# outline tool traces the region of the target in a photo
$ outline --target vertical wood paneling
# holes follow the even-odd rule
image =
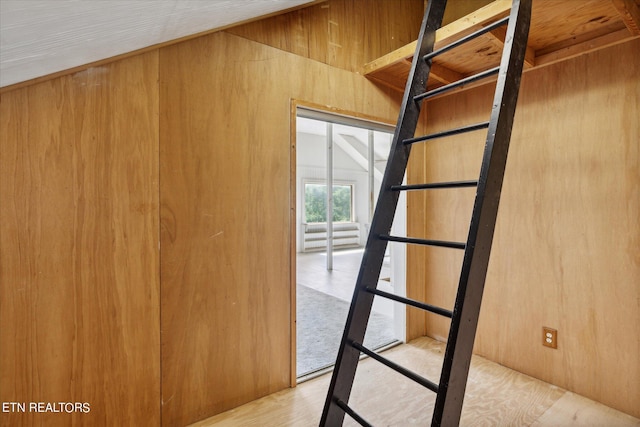
[[[2,94],[0,104],[0,236],[0,402],[88,402],[90,413],[4,413],[0,419],[1,425],[157,425],[159,421],[159,286],[157,154],[158,149],[157,53],[151,53]]]
[[[640,80],[639,44],[637,40],[525,74],[522,84],[476,344],[476,351],[501,364],[576,392],[637,417],[640,396],[640,308],[640,147]],[[491,102],[492,88],[482,87],[429,103],[429,125],[434,130],[478,120]],[[425,162],[426,171],[448,177],[480,155],[474,149],[455,152],[451,161],[434,145],[429,145],[434,155]],[[457,282],[460,261],[433,256],[427,260],[427,279],[435,289],[444,280]],[[447,222],[434,219],[434,230],[455,238],[466,233],[466,220]],[[437,198],[457,216],[468,210],[467,201],[442,194]],[[558,350],[542,347],[542,325],[558,329]],[[429,336],[446,337],[446,328],[439,324],[428,324]],[[447,298],[433,291],[437,298]]]
[[[351,71],[359,72],[365,64],[413,41],[417,38],[424,11],[423,0],[331,0],[313,6],[227,30],[230,33],[337,67]]]
[[[427,301],[427,288],[424,283],[427,248],[416,245],[406,245],[406,296],[419,301]],[[422,191],[409,191],[407,195],[407,236],[414,237],[424,236],[426,224],[425,218],[426,212],[426,193]],[[426,144],[416,144],[412,146],[407,168],[406,177],[408,184],[420,184],[426,182],[426,168],[420,167],[425,163]],[[406,306],[406,341],[427,335],[426,324],[426,315],[425,311]],[[425,134],[424,128],[426,108],[421,113],[416,135]]]
[[[292,241],[290,218],[290,112],[292,99],[304,100],[395,121],[398,97],[378,88],[361,76],[224,33],[218,33],[161,50],[161,147],[162,357],[163,424],[173,425],[193,422],[291,385],[291,298],[290,269]]]
[[[163,49],[161,57],[161,99],[163,110],[161,146],[163,365],[163,422],[167,425],[183,425],[289,385],[289,266],[288,211],[289,163],[288,126],[274,133],[270,126],[276,120],[257,120],[255,115],[272,116],[266,104],[277,100],[268,98],[269,87],[260,85],[251,76],[269,77],[263,56],[247,62],[247,52],[223,43],[213,44],[210,37]],[[228,64],[230,56],[242,62],[244,69]],[[280,120],[288,125],[288,113]]]
[[[426,182],[442,182],[478,179],[486,135],[486,131],[474,132],[430,141],[426,146]],[[425,212],[426,226],[424,238],[449,241],[466,242],[475,194],[475,188],[446,189],[425,192]],[[425,248],[426,256],[426,269],[429,279],[426,284],[426,295],[429,302],[448,309],[453,309],[464,254],[461,250],[433,247]],[[489,120],[493,88],[485,88],[490,97],[475,95],[472,100],[455,98],[447,99],[447,105],[439,108],[428,106],[428,119],[429,133]],[[445,341],[449,331],[450,319],[433,314],[427,314],[427,328],[431,337]],[[470,102],[475,107],[472,111],[466,104]],[[462,110],[464,114],[456,113]]]

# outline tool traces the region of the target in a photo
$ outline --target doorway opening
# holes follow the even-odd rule
[[[395,128],[389,125],[298,107],[296,111],[295,137],[296,143],[296,369],[298,382],[312,377],[331,369],[335,361],[357,277]],[[378,349],[403,341],[405,334],[405,312],[402,306],[389,300],[375,298],[364,343],[369,348]],[[379,290],[405,295],[405,248],[389,244],[378,285]],[[406,200],[400,199],[393,226],[394,233],[403,233],[406,227]]]

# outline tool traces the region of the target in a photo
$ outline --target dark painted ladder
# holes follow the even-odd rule
[[[342,425],[346,413],[363,426],[371,425],[348,405],[359,357],[363,353],[417,382],[437,394],[431,426],[453,426],[459,423],[492,242],[527,42],[532,0],[513,0],[511,15],[485,27],[447,46],[434,51],[435,32],[440,27],[447,0],[430,0],[423,21],[397,124],[389,157],[346,324],[323,412],[320,425],[332,427]],[[398,365],[366,348],[362,344],[373,301],[376,295],[451,318],[451,325],[439,385]],[[377,284],[388,241],[465,250],[463,264],[453,311],[378,290]],[[390,236],[390,232],[400,191],[477,186],[475,201],[467,241],[463,243]],[[412,143],[488,128],[479,181],[467,181],[409,185],[402,185]],[[422,101],[461,86],[496,74],[498,75],[490,121],[414,138]],[[478,36],[508,23],[500,66],[425,93],[425,88],[433,58]]]

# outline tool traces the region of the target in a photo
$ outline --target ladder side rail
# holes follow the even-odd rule
[[[459,424],[471,358],[494,231],[507,156],[527,43],[530,20],[532,0],[514,0],[501,63],[501,71],[498,78],[480,176],[462,268],[444,360],[441,378],[431,426],[455,426]]]
[[[391,186],[402,184],[411,148],[402,141],[414,137],[420,114],[421,101],[414,101],[414,97],[424,91],[430,71],[431,62],[421,59],[427,54],[433,51],[436,31],[441,25],[447,0],[433,0],[428,3],[419,35],[419,40],[413,60],[409,78],[406,86],[388,160],[364,253],[353,296],[327,395],[321,419],[320,426],[333,426],[342,425],[346,412],[336,404],[337,400],[347,403],[350,395],[359,358],[360,352],[348,343],[352,341],[359,342],[363,341],[373,301],[374,295],[364,291],[366,287],[376,287],[388,242],[378,237],[390,232],[400,192],[390,190]]]

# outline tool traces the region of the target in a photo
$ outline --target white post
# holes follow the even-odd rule
[[[333,127],[332,123],[327,122],[327,137],[326,142],[327,146],[326,155],[326,179],[327,201],[326,223],[327,249],[326,253],[327,257],[327,262],[326,267],[330,272],[333,268]]]
[[[368,134],[368,167],[369,189],[369,216],[368,221],[370,225],[373,218],[375,203],[375,179],[375,161],[374,138],[374,131],[369,129]]]

